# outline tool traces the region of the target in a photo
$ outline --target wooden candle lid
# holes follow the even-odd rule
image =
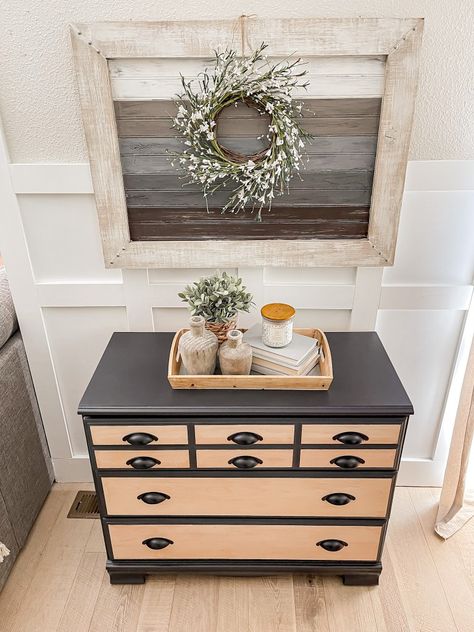
[[[291,305],[280,303],[271,303],[266,305],[261,308],[261,313],[263,317],[270,320],[279,321],[283,321],[291,319],[295,314],[295,309]]]

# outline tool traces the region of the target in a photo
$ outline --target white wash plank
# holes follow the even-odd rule
[[[157,57],[155,58],[130,58],[112,59],[108,61],[110,76],[114,78],[145,79],[154,79],[162,77],[175,77],[181,74],[196,76],[207,68],[213,69],[214,58],[177,58]],[[374,57],[368,56],[336,56],[328,57],[310,56],[301,59],[303,69],[307,70],[308,74],[317,75],[365,75],[370,76],[374,75],[383,76],[385,71],[385,56]],[[286,57],[268,57],[269,66],[285,60],[291,63],[300,58],[293,56]]]
[[[71,38],[74,55],[84,129],[89,152],[90,164],[105,260],[108,265],[113,265],[125,246],[130,240],[126,206],[114,109],[108,73],[107,60],[94,49],[83,37],[79,36],[75,29],[71,28]]]
[[[386,55],[403,36],[421,21],[416,18],[325,18],[263,19],[253,18],[246,21],[246,50],[252,50],[263,41],[270,41],[268,55],[275,56],[293,54],[300,56],[311,55],[329,56],[334,55]],[[108,58],[133,57],[209,57],[213,50],[238,45],[240,39],[236,31],[238,26],[237,20],[206,20],[193,21],[131,22],[97,22],[89,24],[73,24],[74,31],[89,41]]]
[[[308,88],[296,88],[292,91],[295,97],[316,98],[329,98],[341,97],[348,98],[371,97],[381,97],[384,89],[384,75],[357,75],[343,74],[339,75],[327,74],[308,74],[304,80],[309,82]],[[175,77],[141,78],[116,78],[112,77],[111,82],[113,98],[118,100],[157,99],[169,98],[183,91],[180,77],[177,73]],[[185,75],[185,81],[197,79],[196,75],[189,76]],[[195,89],[199,90],[198,82],[195,82]]]

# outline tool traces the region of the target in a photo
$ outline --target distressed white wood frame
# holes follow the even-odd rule
[[[385,88],[382,101],[368,234],[366,239],[305,240],[197,241],[149,242],[131,241],[130,236],[117,132],[107,60],[118,58],[207,58],[213,50],[226,48],[235,38],[236,20],[75,24],[70,25],[84,125],[89,154],[106,267],[139,268],[225,266],[385,266],[393,264],[418,78],[419,57],[423,27],[422,18],[396,19],[356,18],[338,19],[307,19],[247,20],[247,42],[252,49],[264,41],[269,43],[268,54],[276,57],[291,54],[299,56],[386,56]]]

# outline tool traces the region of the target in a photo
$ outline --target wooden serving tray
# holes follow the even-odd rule
[[[264,390],[328,390],[333,380],[333,374],[331,354],[327,339],[324,333],[320,329],[300,328],[295,328],[295,333],[315,338],[319,341],[321,350],[319,363],[320,375],[294,376],[252,375],[187,375],[181,374],[181,360],[177,359],[178,344],[181,337],[189,329],[179,329],[175,335],[171,346],[168,367],[168,379],[173,389],[231,389]]]

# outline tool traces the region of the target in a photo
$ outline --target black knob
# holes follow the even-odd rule
[[[231,464],[240,469],[250,469],[264,462],[260,459],[252,456],[239,456],[235,457],[228,461],[229,464]]]
[[[331,552],[335,552],[339,551],[349,544],[344,541],[335,539],[328,539],[317,542],[316,546],[320,546],[327,551]]]
[[[150,538],[143,540],[142,544],[146,545],[149,548],[155,550],[160,550],[165,548],[170,545],[174,544],[174,542],[166,538],[158,537]]]
[[[170,496],[164,493],[158,492],[147,492],[139,495],[137,498],[145,503],[150,505],[157,504],[161,503],[170,498]]]
[[[140,446],[144,446],[154,441],[158,441],[158,437],[149,433],[145,433],[137,432],[135,433],[131,433],[123,437],[122,440],[129,443],[131,445]]]
[[[335,458],[330,461],[330,463],[335,465],[343,469],[353,469],[359,466],[359,464],[363,464],[366,462],[362,458],[355,456],[343,455],[345,456],[340,456]]]
[[[333,505],[340,506],[345,505],[356,499],[353,495],[345,493],[332,493],[323,497],[322,500],[327,502]]]
[[[356,445],[360,444],[364,441],[368,441],[368,436],[362,433],[356,432],[348,431],[337,434],[333,436],[333,440],[336,440],[346,445]]]
[[[130,459],[125,463],[135,469],[140,470],[146,470],[151,468],[155,465],[158,465],[162,462],[152,457],[145,456],[143,457],[135,457]]]
[[[235,443],[239,445],[251,445],[263,440],[263,437],[256,433],[252,432],[237,432],[227,437],[227,440]]]

